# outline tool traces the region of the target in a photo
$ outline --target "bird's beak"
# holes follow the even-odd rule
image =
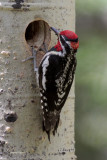
[[[56,35],[59,35],[60,31],[54,28],[55,27],[50,27],[50,29],[54,31]]]

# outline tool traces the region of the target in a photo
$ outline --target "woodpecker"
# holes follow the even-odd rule
[[[53,47],[46,53],[42,59],[38,69],[38,76],[39,84],[41,99],[41,106],[43,117],[43,130],[44,132],[45,130],[48,135],[48,139],[50,140],[50,134],[52,131],[54,136],[57,131],[57,130],[59,123],[61,110],[65,103],[69,93],[71,87],[73,82],[75,71],[77,63],[76,57],[76,53],[79,46],[79,42],[78,37],[74,32],[69,30],[65,30],[60,32],[53,27],[50,28],[55,32],[58,37],[58,41],[56,45]]]
[[[73,82],[76,67],[77,63],[76,57],[76,53],[79,46],[79,42],[78,37],[73,31],[67,30],[61,31],[61,32],[57,30],[53,27],[51,27],[51,31],[52,29],[58,37],[58,41],[57,44],[48,51],[46,53],[42,59],[40,63],[39,68],[36,67],[36,55],[38,50],[42,49],[43,48],[39,48],[36,52],[35,47],[36,46],[32,46],[32,56],[27,58],[28,59],[23,60],[24,63],[25,61],[33,58],[34,60],[34,71],[37,75],[37,79],[40,90],[41,102],[41,106],[43,118],[43,131],[46,131],[49,140],[50,142],[50,132],[52,131],[54,136],[57,131],[58,125],[59,125],[60,115],[62,108],[64,105],[68,96],[69,92]],[[45,50],[46,52],[46,45],[43,43],[44,48],[43,51]]]

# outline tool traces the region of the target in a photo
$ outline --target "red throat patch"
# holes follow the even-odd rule
[[[55,47],[57,51],[62,51],[62,48],[60,42],[58,41],[59,42],[55,45],[54,49]]]

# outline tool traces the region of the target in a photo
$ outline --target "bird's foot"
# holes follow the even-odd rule
[[[23,60],[22,61],[22,62],[26,62],[25,61],[35,58],[32,56],[31,56]]]
[[[45,53],[49,52],[48,51],[48,48],[45,42],[43,42],[43,44],[41,48],[39,49]]]
[[[38,71],[38,67],[36,65],[36,56],[37,52],[34,48],[34,46],[32,46],[32,56],[29,57],[21,61],[24,62],[28,60],[33,59],[34,63],[34,72],[37,72]]]

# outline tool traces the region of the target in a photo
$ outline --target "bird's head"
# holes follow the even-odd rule
[[[54,28],[52,26],[51,29],[56,33],[54,34],[58,35],[59,39],[57,44],[56,47],[60,52],[61,47],[62,49],[60,42],[62,38],[63,40],[64,41],[68,44],[71,49],[77,50],[79,46],[79,42],[77,34],[76,35],[73,31],[67,30],[65,30],[60,32]]]

